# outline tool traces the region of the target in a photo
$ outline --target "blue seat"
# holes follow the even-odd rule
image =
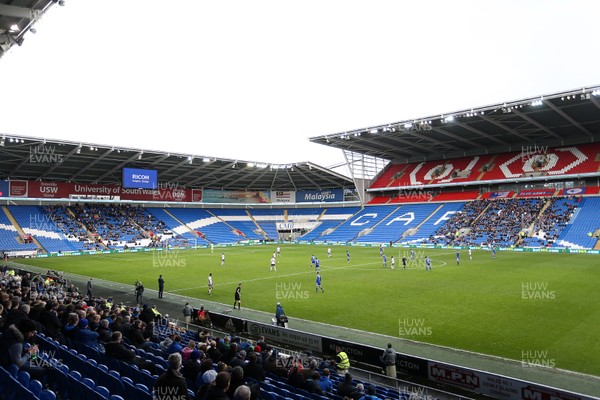
[[[263,400],[277,400],[276,398],[276,394],[272,392],[262,391],[261,392],[261,396]]]
[[[18,366],[15,364],[10,364],[7,370],[10,376],[11,376],[16,379],[17,379],[17,375],[19,370]]]
[[[96,385],[94,381],[91,379],[86,377],[82,379],[83,384],[92,389],[94,389]]]
[[[111,395],[109,399],[110,400],[123,400],[125,399],[121,396],[117,395]]]
[[[76,370],[73,370],[69,372],[69,376],[70,376],[77,380],[77,381],[81,381],[82,377],[81,373],[80,372]]]
[[[104,399],[108,400],[110,396],[110,392],[109,389],[103,386],[96,386],[95,391],[101,395]]]
[[[39,400],[56,400],[56,395],[53,391],[49,390],[42,390],[42,391],[39,396]]]
[[[29,390],[38,398],[43,388],[42,383],[38,380],[33,379],[35,380],[30,380],[28,387]]]
[[[30,375],[28,372],[24,371],[18,371],[17,374],[17,379],[19,383],[25,387],[28,387],[30,380]]]

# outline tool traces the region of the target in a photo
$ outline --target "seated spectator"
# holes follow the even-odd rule
[[[6,369],[12,364],[16,364],[20,371],[26,371],[30,374],[31,378],[40,380],[44,375],[43,368],[38,367],[30,363],[38,351],[38,347],[34,346],[26,347],[26,342],[36,335],[36,330],[34,322],[28,319],[22,319],[17,327],[13,324],[9,326],[0,339],[0,365]]]
[[[232,400],[251,400],[251,396],[252,396],[251,390],[248,386],[244,385],[239,385],[241,386],[237,387],[233,395]]]
[[[197,350],[193,350],[189,355],[188,361],[184,362],[183,368],[183,372],[184,377],[192,382],[196,382],[198,376],[202,370],[202,361],[205,355],[201,351]]]
[[[190,340],[187,346],[181,350],[182,357],[184,362],[188,360],[191,353],[193,351],[196,349],[196,343],[194,340]]]
[[[105,345],[105,354],[118,360],[128,363],[133,363],[141,369],[145,369],[154,374],[155,370],[155,366],[152,362],[144,360],[141,358],[136,356],[134,351],[126,346],[122,341],[122,333],[118,331],[115,331],[110,342]]]
[[[244,372],[246,377],[254,379],[258,381],[265,381],[265,373],[262,365],[258,361],[258,357],[256,352],[251,352],[249,358],[248,363],[244,365]]]
[[[324,368],[322,372],[324,374],[320,377],[319,382],[319,384],[321,388],[322,391],[327,392],[332,392],[333,388],[333,384],[330,378],[329,379],[330,374],[330,370],[328,368]]]
[[[323,390],[321,388],[319,382],[321,377],[318,371],[314,371],[312,375],[311,379],[307,380],[307,385],[306,387],[309,392],[312,393],[323,396],[324,394]]]
[[[216,377],[214,386],[210,386],[206,392],[205,400],[230,400],[226,393],[229,387],[231,378],[229,372],[219,372]]]
[[[241,366],[237,366],[232,369],[231,374],[231,379],[229,387],[227,391],[227,394],[230,399],[233,399],[235,391],[239,386],[244,385],[245,381],[244,372],[243,368]]]
[[[361,382],[356,385],[356,389],[352,396],[353,399],[356,400],[360,400],[365,394],[364,386]]]
[[[88,346],[95,349],[99,350],[98,341],[99,333],[89,330],[89,324],[88,320],[84,318],[79,321],[78,328],[74,335],[74,342],[82,344]]]
[[[168,353],[172,354],[173,353],[180,353],[184,349],[183,348],[181,344],[182,337],[176,334],[172,342],[168,349]]]
[[[352,397],[352,395],[355,390],[355,389],[352,383],[352,377],[350,373],[346,373],[344,376],[344,380],[343,381],[339,383],[337,390],[337,394],[342,397]]]
[[[205,399],[207,394],[208,390],[215,386],[215,381],[218,374],[215,370],[209,369],[202,374],[199,378],[201,377],[200,382],[196,382],[199,388],[196,394],[196,399]],[[212,362],[211,367],[212,369]]]
[[[366,391],[366,394],[359,399],[360,400],[378,400],[378,396],[377,398],[376,393],[375,386],[373,385],[369,385]]]
[[[166,372],[161,375],[156,381],[153,390],[154,399],[161,400],[184,399],[189,400],[187,384],[183,376],[180,372],[182,364],[182,359],[181,354],[177,353],[169,354],[168,361],[169,367]]]

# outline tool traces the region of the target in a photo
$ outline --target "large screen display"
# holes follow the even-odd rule
[[[155,189],[158,187],[157,171],[155,170],[138,169],[130,168],[123,168],[123,188]]]

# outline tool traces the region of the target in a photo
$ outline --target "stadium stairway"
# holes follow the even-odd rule
[[[528,233],[529,232],[527,236],[531,238],[534,235],[535,231],[535,227],[546,210],[547,209],[552,205],[552,201],[550,200],[546,200],[544,206],[543,206],[538,214],[527,229]],[[524,239],[521,235],[515,244],[516,246],[520,246],[523,242]]]
[[[95,241],[96,238],[94,236],[87,226],[83,223],[81,223],[82,228],[86,231],[87,235],[90,239],[90,240]],[[74,211],[69,207],[67,207],[67,210],[72,218],[76,221],[78,221],[78,219]],[[108,247],[100,236],[97,238],[102,239],[99,243],[105,250],[108,250]]]
[[[245,211],[251,220],[255,225],[257,230],[263,237],[266,241],[268,239],[266,233],[261,227],[252,214],[247,210],[245,210]]]
[[[162,211],[172,218],[182,226],[188,229],[191,235],[193,235],[195,237],[199,237],[195,231],[186,224],[176,217],[170,212],[166,209],[162,209]],[[210,243],[214,243],[208,239],[204,238],[203,239],[205,240],[209,242]]]
[[[26,236],[28,236],[24,231],[12,214],[8,208],[7,206],[2,206],[2,208],[5,214],[10,221],[17,230],[17,231],[21,237]],[[44,253],[48,253],[47,251],[41,244],[34,236],[31,236],[33,242],[37,247],[40,250]]]

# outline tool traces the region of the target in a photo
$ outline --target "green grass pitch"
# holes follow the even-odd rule
[[[521,361],[533,354],[541,354],[556,367],[600,376],[600,342],[597,337],[600,330],[600,258],[595,255],[499,252],[494,260],[488,251],[473,251],[473,261],[462,249],[460,266],[456,266],[454,250],[415,249],[416,261],[409,261],[407,270],[402,269],[401,257],[409,251],[402,248],[386,249],[388,268],[384,270],[378,247],[356,247],[332,246],[332,258],[327,258],[327,246],[283,245],[276,272],[269,272],[270,259],[277,245],[262,245],[219,248],[162,252],[126,253],[24,260],[23,263],[129,284],[140,278],[146,287],[156,289],[158,275],[162,274],[166,282],[165,291],[202,299],[207,297],[207,275],[213,273],[215,288],[209,299],[231,306],[236,285],[243,282],[242,307],[274,312],[277,300],[281,302],[290,318],[301,318],[508,358]],[[324,293],[315,293],[315,270],[309,265],[312,253],[320,259]],[[425,272],[423,257],[429,254],[434,271]],[[392,254],[396,259],[396,271],[390,268]],[[346,261],[346,249],[351,252],[351,262]],[[222,251],[226,257],[225,266],[220,263]]]

